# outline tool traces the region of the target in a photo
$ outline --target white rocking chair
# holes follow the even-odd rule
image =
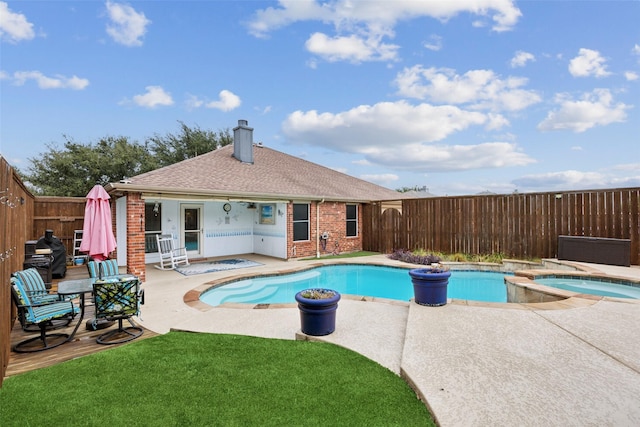
[[[159,235],[156,235],[158,252],[160,256],[160,265],[156,265],[155,267],[162,270],[169,270],[174,269],[179,265],[183,265],[188,266],[189,264],[186,248],[174,248],[174,240],[171,234],[163,234]]]

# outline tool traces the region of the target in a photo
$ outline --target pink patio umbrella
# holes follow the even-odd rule
[[[116,241],[113,234],[111,210],[109,201],[110,197],[103,187],[99,185],[95,185],[86,196],[87,200],[85,210],[82,241],[79,250],[82,252],[88,253],[90,257],[101,261],[107,259],[109,255],[116,247]]]

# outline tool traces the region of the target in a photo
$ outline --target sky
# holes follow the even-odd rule
[[[17,169],[28,169],[31,158],[40,158],[51,146],[61,150],[66,139],[91,145],[106,137],[125,137],[142,144],[150,137],[180,133],[180,124],[212,131],[231,130],[243,119],[254,129],[254,142],[392,189],[423,187],[436,196],[640,187],[640,1],[379,0],[181,1],[0,1],[0,153]]]

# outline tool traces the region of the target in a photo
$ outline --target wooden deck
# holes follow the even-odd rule
[[[6,373],[6,377],[49,366],[119,346],[128,344],[101,345],[96,342],[96,338],[109,329],[90,331],[82,323],[76,334],[73,341],[61,345],[52,349],[33,353],[16,353],[11,350],[9,362]],[[79,267],[69,267],[65,279],[54,279],[53,283],[52,292],[56,291],[58,282],[64,280],[87,278],[89,273],[84,265]],[[22,330],[20,323],[16,320],[11,333],[11,346],[39,333],[27,333]],[[93,306],[88,304],[83,323],[92,318],[93,312]],[[145,329],[143,335],[132,342],[158,335],[158,334]],[[77,318],[67,328],[59,329],[54,332],[70,333],[76,324]]]

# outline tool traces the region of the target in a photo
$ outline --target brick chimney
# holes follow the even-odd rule
[[[233,129],[234,135],[234,157],[243,163],[254,164],[253,155],[253,128],[248,127],[248,120],[238,120],[238,126]]]

